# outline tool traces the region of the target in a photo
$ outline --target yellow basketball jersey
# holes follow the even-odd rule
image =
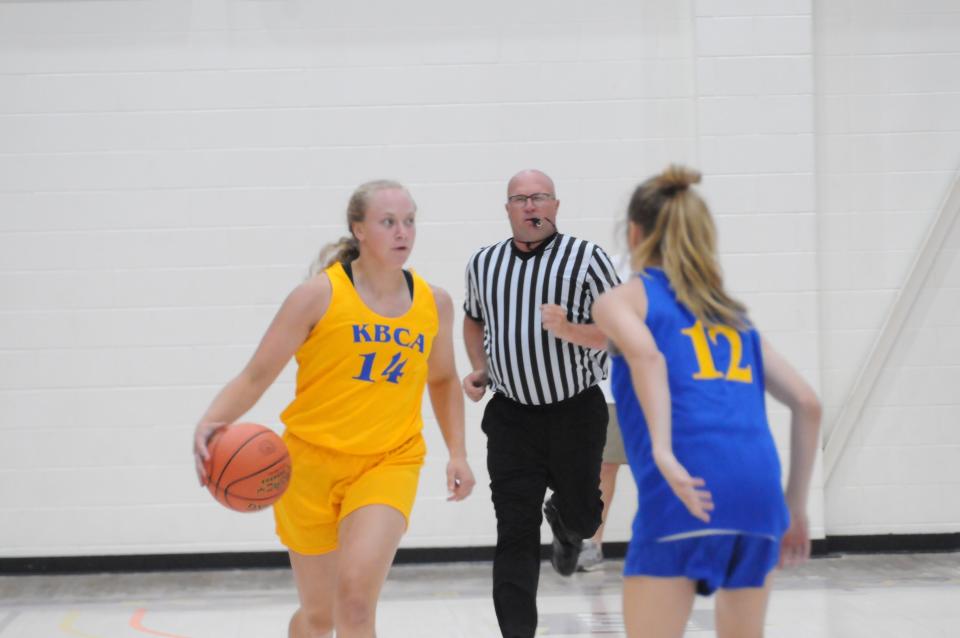
[[[298,365],[296,396],[280,416],[290,433],[312,444],[350,454],[380,454],[396,447],[422,430],[421,403],[427,376],[427,363],[439,325],[436,304],[429,284],[414,272],[412,307],[401,317],[383,317],[367,307],[339,262],[325,269],[333,290],[328,309],[296,353]]]

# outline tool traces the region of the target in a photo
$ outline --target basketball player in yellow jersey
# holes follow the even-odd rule
[[[453,305],[449,293],[402,269],[415,241],[415,204],[406,189],[396,182],[374,181],[357,188],[346,211],[350,236],[323,250],[308,279],[287,297],[248,365],[216,397],[196,428],[194,444],[198,475],[204,483],[202,464],[207,457],[206,441],[217,428],[234,421],[250,409],[294,355],[298,368],[295,398],[281,416],[287,428],[284,437],[293,461],[292,482],[274,509],[278,536],[288,548],[301,604],[289,623],[290,638],[348,637],[375,637],[375,612],[379,594],[409,518],[426,449],[422,436],[421,399],[426,385],[450,455],[447,470],[448,500],[461,500],[470,494],[475,481],[466,459],[463,398],[454,362],[452,334]]]

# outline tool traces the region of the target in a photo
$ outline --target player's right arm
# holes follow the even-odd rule
[[[711,494],[705,487],[705,479],[691,476],[674,454],[672,446],[672,409],[666,361],[645,321],[648,303],[644,285],[638,277],[601,295],[592,308],[594,321],[623,355],[628,364],[635,393],[647,423],[654,462],[673,492],[693,516],[708,523],[714,507]]]
[[[326,311],[331,299],[332,289],[327,275],[319,275],[295,288],[284,301],[264,335],[254,354],[240,373],[225,385],[215,398],[195,428],[193,447],[197,474],[201,484],[205,485],[204,461],[208,459],[206,443],[214,431],[237,420],[253,406],[279,375]]]
[[[785,495],[790,514],[790,527],[781,544],[780,566],[791,566],[802,562],[810,555],[810,542],[807,515],[807,501],[815,457],[819,444],[819,433],[822,408],[814,390],[766,340],[761,338],[765,387],[771,395],[791,410],[791,432],[789,473]]]

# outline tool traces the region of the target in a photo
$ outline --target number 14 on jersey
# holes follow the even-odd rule
[[[386,378],[387,382],[396,384],[403,375],[403,369],[406,363],[406,359],[401,360],[401,353],[397,352],[392,358],[380,375]],[[354,379],[369,382],[376,382],[372,377],[373,369],[377,353],[361,354],[360,356],[363,360],[362,366],[359,375],[352,377]]]

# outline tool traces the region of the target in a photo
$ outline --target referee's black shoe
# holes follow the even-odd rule
[[[576,571],[578,559],[582,544],[582,539],[567,528],[563,523],[552,496],[544,503],[544,514],[552,530],[553,534],[551,564],[558,573],[564,576],[570,576]]]

